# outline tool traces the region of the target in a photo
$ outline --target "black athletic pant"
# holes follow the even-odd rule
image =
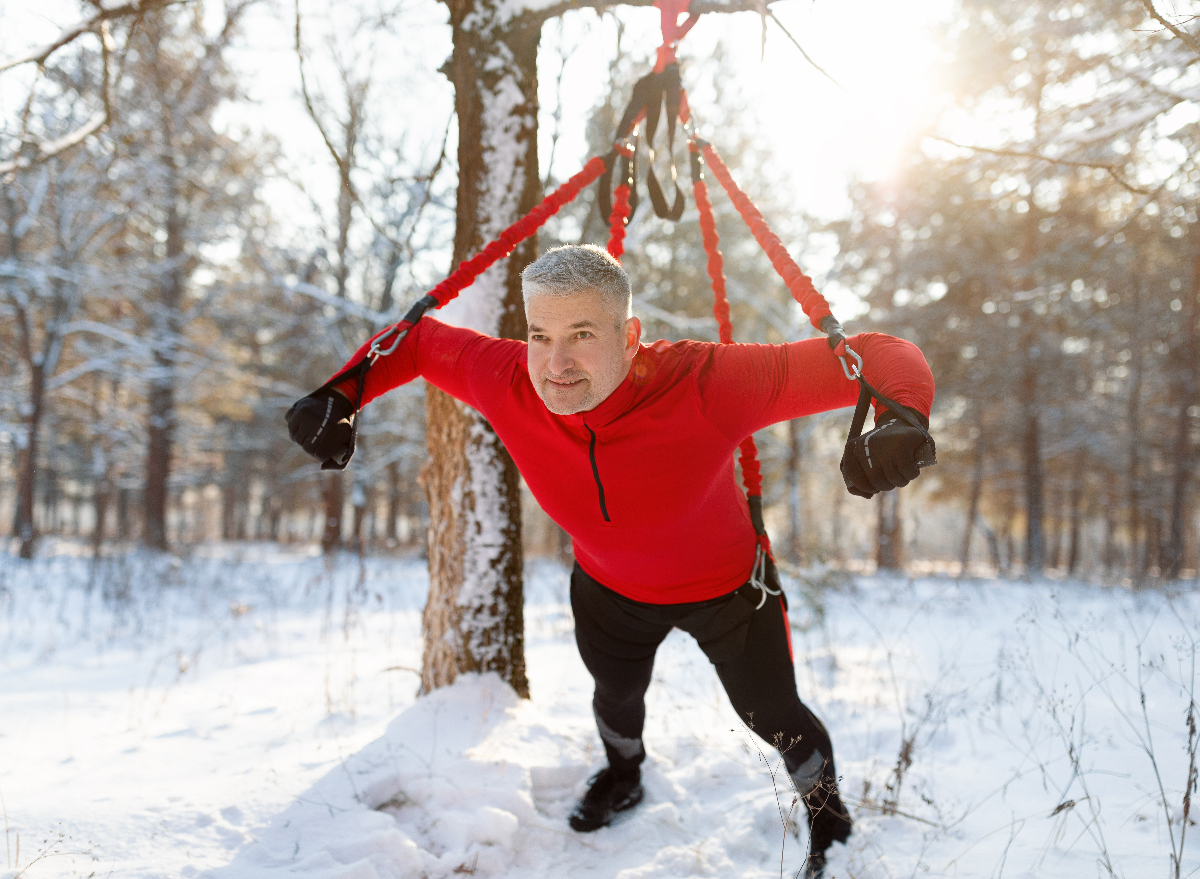
[[[645,717],[644,697],[650,682],[656,649],[674,626],[693,636],[715,667],[720,680],[735,710],[770,746],[781,742],[788,772],[795,772],[819,751],[818,764],[824,761],[832,770],[832,747],[825,727],[800,700],[796,686],[783,597],[768,595],[761,608],[755,609],[764,594],[748,583],[731,593],[708,601],[656,606],[627,599],[592,579],[576,564],[571,577],[571,597],[578,651],[595,682],[593,709],[610,764],[617,770],[636,768],[645,757],[642,736]]]

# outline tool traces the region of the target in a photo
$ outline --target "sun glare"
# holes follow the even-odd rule
[[[900,4],[874,1],[851,4],[822,4],[780,9],[775,13],[808,54],[840,87],[816,70],[773,24],[768,30],[768,47],[760,78],[778,142],[790,148],[812,177],[812,211],[826,215],[839,213],[845,202],[842,189],[847,175],[876,179],[892,177],[905,151],[919,133],[932,125],[936,104],[933,68],[936,51],[931,29],[946,4],[937,0]]]

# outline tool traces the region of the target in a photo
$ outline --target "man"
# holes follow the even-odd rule
[[[779,746],[791,777],[808,810],[811,834],[809,876],[820,876],[827,847],[848,837],[852,824],[838,794],[831,742],[825,727],[798,698],[783,598],[753,574],[758,543],[745,496],[737,485],[731,458],[741,440],[769,424],[855,403],[858,391],[822,338],[783,345],[719,345],[689,341],[642,345],[628,277],[611,255],[591,245],[551,249],[522,272],[529,341],[500,340],[426,318],[418,322],[395,353],[378,361],[365,377],[365,402],[418,376],[479,410],[495,428],[540,504],[573,538],[576,563],[570,580],[579,653],[595,682],[593,711],[608,760],[569,819],[576,831],[594,831],[642,800],[644,700],[657,647],[674,626],[692,634],[713,664],[736,711],[769,744]],[[861,334],[848,342],[863,357],[865,378],[881,393],[914,411],[926,427],[934,390],[931,372],[916,346],[881,334]],[[299,401],[287,415],[292,437],[318,460],[341,459],[348,450],[356,384],[351,380],[332,393]],[[919,475],[914,456],[925,436],[886,410],[877,415],[873,452],[846,472],[862,493],[892,489]]]

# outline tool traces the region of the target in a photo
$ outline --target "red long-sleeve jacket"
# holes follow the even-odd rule
[[[823,338],[780,345],[721,345],[691,341],[641,344],[627,377],[610,396],[591,411],[564,416],[551,413],[537,395],[528,374],[525,342],[494,338],[425,317],[391,356],[380,358],[367,375],[364,402],[418,376],[478,410],[494,427],[542,508],[573,537],[575,558],[589,576],[632,600],[661,604],[701,601],[729,593],[750,578],[756,542],[745,496],[736,483],[733,456],[741,440],[769,424],[856,403],[859,384],[848,380]],[[848,344],[864,358],[864,377],[885,396],[928,415],[934,394],[934,379],[920,351],[908,341],[869,332],[851,338]],[[349,362],[357,362],[366,352],[366,345]]]

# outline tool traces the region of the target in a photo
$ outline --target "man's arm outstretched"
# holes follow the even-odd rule
[[[847,377],[825,340],[817,338],[784,345],[730,345],[713,348],[711,361],[698,379],[706,413],[731,439],[737,440],[773,423],[856,404],[861,385]],[[863,357],[863,378],[880,394],[903,406],[926,431],[918,430],[876,400],[875,429],[849,445],[841,464],[848,491],[863,498],[907,484],[919,475],[918,463],[932,460],[932,445],[926,433],[935,384],[929,367],[918,347],[904,340],[878,333],[865,333],[849,338],[847,345]]]
[[[362,396],[363,405],[392,389],[421,376],[435,386],[476,409],[487,417],[506,400],[516,370],[524,360],[525,342],[497,339],[472,330],[449,326],[427,316],[416,323],[392,354],[380,357],[366,373]],[[359,392],[359,379],[353,375],[331,388],[306,396],[293,405],[286,416],[291,437],[307,452],[326,466],[344,467],[353,449],[350,421]],[[373,336],[349,360],[338,374],[359,363],[368,353]]]

